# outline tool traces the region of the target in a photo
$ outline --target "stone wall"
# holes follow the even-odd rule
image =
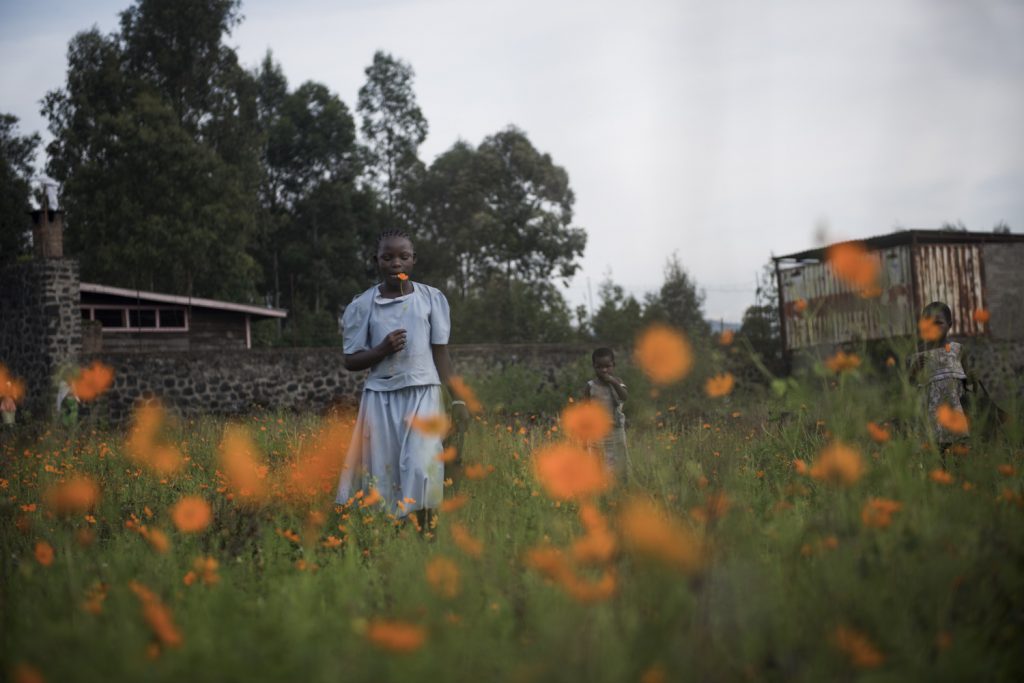
[[[115,384],[91,411],[114,423],[123,422],[130,414],[135,401],[143,397],[156,397],[177,413],[185,417],[207,414],[234,415],[263,410],[310,411],[323,413],[334,406],[356,405],[366,376],[365,372],[350,373],[344,369],[342,351],[337,348],[301,348],[297,349],[255,349],[247,351],[170,352],[157,355],[134,353],[101,353],[89,356],[84,361],[99,360],[115,369]],[[511,366],[524,364],[539,371],[550,382],[555,382],[556,370],[590,352],[585,347],[569,345],[467,345],[451,347],[450,351],[456,371],[461,374],[483,377]]]
[[[0,270],[0,360],[13,374],[26,382],[26,396],[19,406],[19,417],[45,419],[54,412],[56,400],[54,377],[62,365],[77,363],[81,342],[81,322],[79,308],[79,288],[78,261],[70,259],[47,259],[14,264]]]

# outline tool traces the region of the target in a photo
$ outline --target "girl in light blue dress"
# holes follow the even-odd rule
[[[357,491],[376,489],[384,499],[387,510],[402,518],[415,510],[422,528],[426,528],[430,511],[439,507],[443,498],[444,465],[438,458],[442,451],[442,436],[413,426],[414,421],[429,421],[445,414],[441,384],[449,385],[453,374],[447,346],[450,332],[450,310],[445,296],[437,289],[408,279],[417,258],[409,235],[400,231],[387,231],[378,238],[377,265],[383,281],[355,297],[342,316],[344,363],[347,371],[369,370],[351,443],[341,475],[336,501],[341,504],[350,501]],[[462,431],[470,419],[464,403],[453,400],[454,429]]]

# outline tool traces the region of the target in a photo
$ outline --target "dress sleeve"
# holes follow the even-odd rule
[[[342,317],[343,343],[343,353],[351,354],[370,349],[369,327],[370,307],[372,303],[372,298],[359,295],[346,307]]]
[[[431,292],[429,321],[430,325],[430,345],[446,345],[449,341],[451,325],[449,304],[443,293],[436,289],[432,289]]]

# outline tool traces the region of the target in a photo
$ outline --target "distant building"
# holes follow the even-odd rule
[[[252,347],[252,322],[269,319],[284,319],[287,315],[287,310],[207,299],[121,288],[92,283],[81,282],[79,286],[84,349],[89,353],[134,351],[147,352],[247,349]]]
[[[779,287],[780,318],[784,349],[789,357],[796,351],[828,350],[839,344],[916,335],[918,317],[925,304],[938,300],[950,305],[954,318],[951,337],[975,338],[1000,356],[989,363],[1000,367],[998,374],[1006,378],[1024,375],[1024,234],[918,230],[908,230],[862,240],[862,244],[875,254],[881,263],[881,295],[876,298],[863,298],[848,285],[836,279],[825,261],[826,246],[773,258]],[[989,323],[976,322],[972,314],[981,308],[990,312]]]

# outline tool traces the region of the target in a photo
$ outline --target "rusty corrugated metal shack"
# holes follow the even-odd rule
[[[951,335],[963,337],[984,335],[1003,340],[1024,340],[1024,235],[953,231],[907,230],[860,241],[880,260],[881,297],[865,299],[846,284],[836,279],[824,260],[828,246],[773,258],[778,284],[781,328],[785,353],[829,345],[915,334],[918,314],[927,303],[938,300],[949,304],[955,317]],[[973,311],[984,308],[992,314],[989,324],[975,323]]]

